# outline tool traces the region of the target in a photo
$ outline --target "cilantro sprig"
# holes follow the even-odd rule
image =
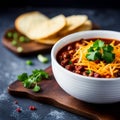
[[[35,69],[37,70],[33,70],[31,75],[26,74],[28,73],[23,73],[19,75],[18,76],[18,80],[19,80],[23,83],[24,87],[28,88],[32,88],[33,91],[36,92],[40,91],[40,86],[38,85],[38,81],[39,83],[42,79],[46,78],[46,80],[49,76],[48,73],[43,70],[39,70]]]
[[[90,61],[101,60],[105,61],[107,63],[111,63],[115,58],[115,54],[113,52],[113,47],[111,45],[107,44],[105,44],[101,39],[100,41],[99,39],[95,41],[92,46],[88,49],[88,53],[86,54],[86,58]]]

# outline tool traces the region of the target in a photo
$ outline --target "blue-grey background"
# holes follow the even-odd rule
[[[114,9],[110,9],[102,8],[98,9],[92,8],[83,8],[75,7],[77,8],[65,7],[43,7],[36,6],[38,7],[34,7],[27,5],[29,6],[25,6],[16,8],[0,8],[0,120],[89,120],[89,119],[82,116],[79,116],[68,112],[50,105],[44,104],[25,98],[19,98],[8,94],[7,89],[10,84],[16,80],[18,74],[20,74],[24,72],[31,73],[32,70],[37,69],[44,69],[51,65],[50,50],[47,54],[43,54],[49,58],[49,62],[47,64],[43,64],[38,61],[37,56],[21,57],[16,56],[15,54],[11,52],[3,46],[1,42],[2,40],[3,35],[6,30],[6,29],[10,28],[14,26],[14,21],[17,16],[23,13],[35,10],[37,10],[41,12],[49,17],[51,17],[55,16],[59,14],[63,14],[66,16],[76,14],[84,14],[88,15],[89,19],[91,19],[94,23],[99,25],[100,27],[101,25],[101,29],[111,30],[120,31],[120,10]],[[34,65],[30,66],[26,65],[25,61],[29,59],[32,60],[34,64]],[[37,107],[37,111],[31,111],[27,108],[31,105],[33,105]],[[21,113],[17,113],[16,110],[17,107],[21,107],[22,111]],[[14,104],[14,100],[18,100],[18,104]]]

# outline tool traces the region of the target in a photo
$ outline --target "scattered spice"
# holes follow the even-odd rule
[[[34,106],[29,106],[29,110],[36,110],[36,107]]]
[[[38,109],[33,105],[31,105],[27,108],[29,108],[29,110],[33,111]],[[22,112],[22,109],[19,107],[17,107],[16,110],[18,112]],[[18,104],[18,101],[16,100],[15,99],[14,104]]]
[[[21,112],[22,110],[18,107],[16,110],[17,112]]]
[[[18,101],[16,100],[13,102],[16,104],[18,104]]]

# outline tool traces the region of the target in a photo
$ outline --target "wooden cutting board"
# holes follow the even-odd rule
[[[45,53],[46,52],[50,52],[50,51],[52,47],[52,45],[41,44],[33,41],[26,43],[22,43],[21,46],[23,49],[23,51],[22,52],[18,52],[17,49],[17,47],[12,45],[11,43],[11,39],[9,39],[6,37],[6,33],[9,31],[14,32],[18,32],[13,28],[6,30],[5,34],[3,36],[2,42],[4,46],[14,53],[21,56],[31,55],[44,52]],[[92,29],[99,29],[101,28],[97,25],[95,24],[91,25],[93,26]],[[17,33],[21,35],[23,34]]]
[[[26,97],[37,101],[53,105],[54,106],[58,107],[67,111],[80,115],[87,117],[94,120],[120,120],[120,103],[108,104],[92,104],[81,101],[76,99],[69,95],[61,89],[59,85],[57,83],[53,75],[51,67],[48,67],[46,70],[50,76],[49,80],[45,80],[41,81],[40,85],[42,90],[38,93],[35,93],[30,90],[31,89],[24,88],[21,82],[17,81],[16,81],[10,85],[9,84],[8,91],[10,94],[22,97]]]
[[[12,40],[7,38],[6,35],[6,34],[8,31],[13,32],[18,32],[13,28],[7,30],[6,31],[3,37],[2,42],[4,46],[14,53],[21,56],[31,55],[43,52],[45,53],[46,52],[50,52],[50,51],[52,47],[52,45],[48,45],[42,44],[32,41],[26,43],[22,43],[21,46],[23,49],[23,51],[22,52],[18,52],[17,49],[17,47],[12,45],[11,42]],[[19,33],[17,33],[20,35],[23,35]]]

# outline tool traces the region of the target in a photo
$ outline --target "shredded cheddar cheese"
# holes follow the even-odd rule
[[[110,75],[111,78],[114,78],[115,77],[115,73],[119,72],[118,71],[119,68],[120,70],[120,44],[115,45],[115,41],[113,40],[110,44],[113,48],[113,52],[115,55],[115,59],[110,63],[106,63],[103,61],[98,62],[98,63],[94,61],[89,61],[86,57],[86,53],[87,55],[88,50],[93,44],[95,42],[91,41],[82,41],[85,42],[86,45],[85,46],[79,43],[79,47],[80,45],[79,49],[77,49],[73,56],[71,61],[74,62],[74,65],[80,66],[78,65],[85,66],[86,71],[87,70],[91,70],[101,75],[101,76],[105,76]],[[75,62],[76,61],[78,62]]]

